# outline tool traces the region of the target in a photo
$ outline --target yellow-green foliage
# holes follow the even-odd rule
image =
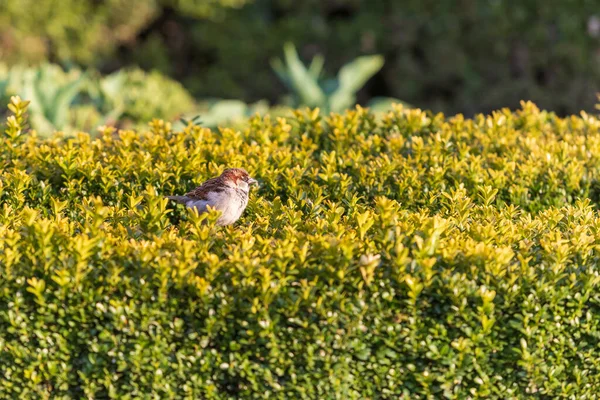
[[[154,121],[148,132],[106,130],[97,140],[85,134],[69,139],[32,137],[23,130],[23,106],[16,98],[0,151],[0,398],[311,398],[463,399],[468,398],[595,398],[600,387],[598,258],[600,247],[600,219],[596,209],[600,163],[599,119],[586,115],[561,119],[528,103],[515,113],[505,110],[470,120],[398,108],[378,121],[362,108],[341,115],[321,116],[318,111],[299,111],[290,119],[253,119],[245,130],[210,130],[193,126],[175,133],[162,121]],[[169,205],[162,195],[184,192],[227,166],[245,166],[261,183],[241,220],[233,227],[218,228],[180,206]]]
[[[50,59],[87,64],[105,63],[113,55],[119,45],[131,45],[143,30],[164,12],[165,8],[185,16],[210,19],[220,17],[225,10],[232,8],[239,8],[252,0],[106,0],[100,1],[78,0],[46,0],[42,1],[30,0],[1,0],[0,5],[0,59],[11,61],[41,62]]]

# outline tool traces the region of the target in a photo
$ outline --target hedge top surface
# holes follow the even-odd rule
[[[98,138],[82,133],[71,139],[57,135],[45,140],[23,130],[23,105],[17,103],[0,146],[0,397],[91,398],[503,398],[558,397],[595,398],[600,383],[598,266],[600,221],[597,211],[600,146],[599,119],[585,114],[562,119],[524,102],[522,109],[468,119],[399,108],[378,120],[361,107],[341,115],[321,116],[317,110],[298,111],[288,119],[253,118],[244,130],[189,128],[174,133],[166,122],[153,121],[148,132],[102,130]],[[261,181],[260,190],[251,194],[247,211],[235,226],[220,228],[182,207],[169,205],[162,195],[192,188],[226,166],[242,166]]]

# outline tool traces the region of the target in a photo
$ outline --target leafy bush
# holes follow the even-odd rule
[[[3,44],[0,48],[0,59],[11,61],[43,62],[48,61],[75,62],[82,65],[100,67],[110,64],[110,56],[114,57],[118,47],[133,44],[138,35],[151,24],[167,9],[176,11],[179,15],[210,19],[219,17],[225,9],[243,6],[249,0],[110,0],[102,1],[70,0],[48,0],[41,2],[33,0],[3,1],[0,5],[0,40]]]
[[[121,93],[119,93],[127,107],[125,114],[135,121],[149,121],[159,115],[163,116],[168,119],[173,118],[183,112],[187,112],[194,108],[194,100],[181,84],[155,71],[150,73],[147,73],[139,69],[133,69],[125,72],[126,76],[124,87]]]
[[[138,33],[157,15],[155,0],[110,0],[99,2],[76,0],[49,0],[41,2],[31,0],[21,1],[3,1],[0,5],[0,35],[3,45],[0,49],[0,59],[11,62],[43,62],[50,59],[51,61],[76,62],[90,65],[112,54],[118,45],[133,41]]]
[[[156,72],[147,73],[137,68],[120,70],[103,78],[97,71],[91,70],[84,72],[76,68],[65,72],[60,66],[52,64],[43,64],[36,67],[13,66],[9,68],[4,66],[0,70],[0,98],[6,98],[12,95],[19,95],[32,99],[31,111],[31,127],[48,135],[56,130],[72,131],[78,129],[93,129],[99,125],[114,123],[120,119],[122,123],[145,124],[155,117],[170,119],[195,108],[195,102],[182,85]]]
[[[59,66],[48,64],[36,68],[24,68],[17,66],[10,68],[7,72],[4,96],[11,94],[19,94],[29,99],[33,102],[30,108],[31,116],[31,123],[34,128],[41,131],[50,133],[57,130],[70,128],[72,108],[85,82],[85,76],[80,70],[64,71]]]
[[[324,59],[321,55],[314,57],[308,69],[300,60],[294,44],[288,43],[284,47],[284,58],[285,62],[278,58],[272,60],[272,66],[281,80],[292,92],[290,98],[289,105],[296,108],[305,107],[318,108],[326,112],[341,112],[354,106],[357,100],[357,93],[367,82],[374,75],[380,70],[384,63],[384,58],[380,55],[362,56],[343,66],[335,79],[322,79],[322,74],[324,63]],[[374,99],[367,104],[370,109],[374,106],[387,111],[394,104],[401,102],[396,99]]]
[[[95,130],[98,126],[108,125],[126,128],[145,126],[154,118],[172,120],[178,117],[202,114],[202,125],[213,128],[223,125],[243,124],[252,115],[269,113],[275,115],[289,114],[289,108],[284,106],[269,107],[269,103],[263,100],[252,104],[247,104],[239,100],[215,99],[203,99],[197,103],[182,85],[156,71],[146,72],[138,68],[128,68],[103,76],[97,71],[91,69],[84,72],[76,67],[65,72],[59,65],[45,63],[36,67],[12,66],[0,65],[0,100],[7,100],[13,95],[19,95],[32,99],[30,123],[33,128],[47,135],[59,130],[72,134],[76,130]]]
[[[600,333],[599,256],[600,120],[584,113],[563,119],[527,103],[516,113],[503,110],[471,119],[398,108],[378,120],[364,108],[323,117],[317,110],[299,110],[291,119],[254,118],[244,130],[222,129],[215,131],[192,125],[174,132],[167,123],[155,119],[148,132],[105,130],[99,139],[88,136],[39,138],[25,130],[25,105],[15,98],[0,147],[0,397],[5,398],[327,398],[452,399],[475,398],[594,398],[600,387],[600,361],[596,339]],[[252,193],[248,210],[236,226],[220,228],[181,207],[168,204],[162,195],[182,193],[227,166],[243,166],[260,179],[260,189]]]

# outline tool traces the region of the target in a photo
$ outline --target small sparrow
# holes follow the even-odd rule
[[[185,205],[190,208],[196,208],[199,214],[207,211],[207,205],[222,212],[216,224],[222,226],[232,224],[238,220],[245,209],[247,205],[250,185],[257,184],[256,180],[250,177],[244,169],[236,168],[226,169],[219,177],[209,179],[193,190],[182,196],[166,196],[169,199]]]

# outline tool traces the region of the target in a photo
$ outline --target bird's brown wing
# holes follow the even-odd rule
[[[207,180],[203,184],[189,192],[185,194],[185,196],[192,199],[201,200],[208,200],[207,195],[211,192],[220,192],[224,190],[222,181],[218,178],[212,178]]]

